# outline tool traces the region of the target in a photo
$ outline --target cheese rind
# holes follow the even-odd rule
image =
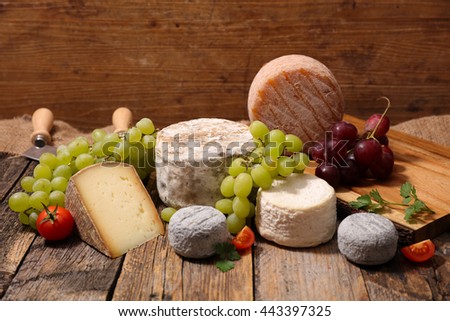
[[[278,244],[291,247],[312,247],[328,241],[332,238],[336,230],[336,197],[334,189],[325,181],[313,175],[305,174],[293,174],[285,178],[275,180],[270,189],[258,191],[255,221],[257,229],[261,236]]]
[[[302,55],[285,55],[277,58],[264,65],[255,76],[249,89],[248,102],[248,112],[250,120],[261,120],[271,129],[278,128],[288,133],[295,134],[305,141],[311,141],[322,139],[325,131],[330,129],[333,123],[342,119],[344,108],[344,99],[339,85],[331,71],[322,63],[310,57]]]
[[[213,206],[218,199],[222,198],[220,191],[220,183],[227,174],[227,168],[233,157],[249,154],[255,147],[247,125],[229,120],[213,118],[201,118],[174,124],[162,129],[158,134],[155,150],[155,158],[157,182],[157,188],[161,199],[166,205],[177,208],[185,207],[193,205],[206,205]]]
[[[93,165],[86,168],[71,177],[66,192],[66,207],[73,215],[78,233],[83,240],[104,254],[113,258],[120,256],[129,250],[142,244],[159,235],[164,233],[164,227],[154,204],[134,168],[128,164],[108,162]]]

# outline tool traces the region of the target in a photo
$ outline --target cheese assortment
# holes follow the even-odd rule
[[[155,156],[157,183],[157,188],[161,199],[166,205],[177,208],[193,205],[208,205],[213,206],[220,197],[220,181],[227,175],[227,167],[231,162],[232,158],[248,154],[255,148],[247,125],[229,120],[212,118],[202,118],[173,124],[159,131],[155,149]]]
[[[153,202],[134,168],[130,165],[114,162],[107,162],[93,165],[82,170],[73,176],[69,182],[66,193],[66,206],[73,216],[81,239],[106,255],[115,258],[140,245],[164,233],[164,227]]]
[[[258,194],[255,221],[256,227],[261,236],[278,244],[291,247],[312,247],[329,241],[334,235],[336,228],[336,197],[334,189],[325,181],[313,175],[305,174],[293,174],[287,177],[274,180],[272,187],[266,190],[259,190]]]

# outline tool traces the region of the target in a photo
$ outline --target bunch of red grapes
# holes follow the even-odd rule
[[[387,108],[384,114],[375,114],[368,118],[365,124],[365,131],[362,135],[358,135],[358,130],[354,125],[346,121],[340,121],[334,124],[331,131],[327,132],[324,140],[315,142],[313,146],[309,148],[309,156],[319,164],[315,171],[315,175],[325,180],[332,186],[344,185],[351,186],[357,183],[362,177],[371,177],[377,179],[386,179],[392,172],[394,164],[394,156],[392,150],[388,147],[389,141],[386,135],[390,127],[390,119],[385,115]]]

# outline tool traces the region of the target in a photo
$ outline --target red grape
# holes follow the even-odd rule
[[[381,179],[385,179],[390,176],[393,170],[394,162],[394,156],[392,150],[387,146],[382,146],[381,149],[382,149],[382,153],[380,159],[376,162],[370,166],[370,171],[375,178]]]
[[[327,161],[337,165],[345,164],[344,160],[346,156],[347,152],[347,141],[345,140],[332,139],[332,140],[327,141],[325,153],[326,162]]]
[[[340,172],[337,166],[336,165],[325,162],[323,162],[316,168],[315,173],[316,176],[325,180],[329,184],[334,187],[337,187],[339,183],[340,179]]]
[[[383,136],[382,136],[378,138],[377,139],[381,145],[388,146],[389,144],[389,140],[387,136],[385,135]]]
[[[332,131],[334,138],[341,140],[346,140],[350,142],[355,141],[358,135],[358,133],[357,128],[352,124],[348,122],[344,121],[339,121],[334,124],[332,128]]]
[[[379,160],[381,156],[382,152],[381,146],[379,142],[374,139],[360,139],[356,144],[354,148],[354,154],[356,162],[364,166],[370,166]]]
[[[314,146],[309,149],[310,153],[312,159],[318,163],[322,163],[325,159],[325,143],[322,139],[321,141],[315,143]]]
[[[365,124],[365,131],[368,131],[373,132],[377,126],[376,132],[372,133],[375,138],[378,138],[382,136],[385,136],[388,131],[390,127],[390,121],[388,117],[386,116],[382,117],[382,114],[374,114],[368,118]],[[378,121],[380,123],[377,128]]]
[[[361,169],[358,165],[355,160],[349,159],[346,160],[346,165],[340,167],[340,176],[342,183],[349,185],[356,183],[357,183],[361,176]]]

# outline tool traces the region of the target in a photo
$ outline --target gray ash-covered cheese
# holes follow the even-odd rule
[[[155,153],[157,188],[161,199],[166,205],[177,208],[193,205],[209,205],[213,206],[218,199],[222,198],[220,191],[220,183],[227,174],[227,167],[231,162],[233,156],[242,156],[250,153],[255,147],[247,125],[225,119],[209,118],[200,118],[171,125],[158,132]]]
[[[215,252],[214,247],[216,243],[222,243],[227,241],[230,236],[227,228],[225,215],[211,206],[189,206],[179,210],[171,217],[168,229],[168,235],[169,241],[175,252],[184,257],[191,258],[202,258],[212,256]]]
[[[395,255],[397,250],[398,234],[393,223],[389,220],[380,215],[371,213],[357,213],[349,216],[342,221],[338,228],[337,234],[338,242],[338,247],[340,251],[348,260],[361,265],[377,265],[385,263],[391,260]]]

